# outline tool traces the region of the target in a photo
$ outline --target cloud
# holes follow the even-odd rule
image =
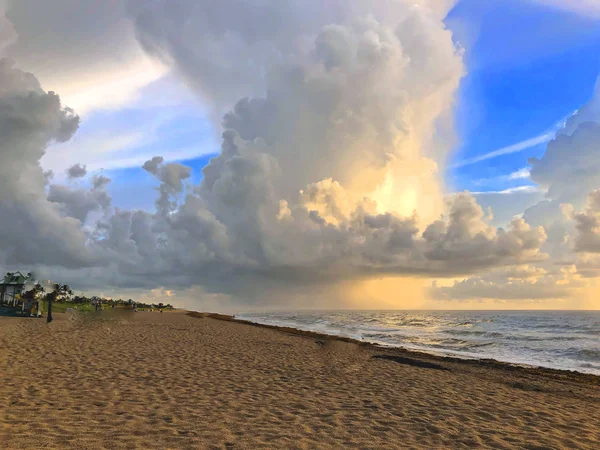
[[[237,102],[233,111],[225,116],[225,127],[235,130],[244,141],[261,137],[267,145],[266,151],[277,151],[278,164],[286,175],[284,196],[294,195],[307,184],[331,177],[359,195],[378,188],[388,171],[407,172],[402,187],[392,187],[388,199],[411,197],[392,194],[410,183],[417,194],[411,205],[388,205],[409,214],[416,203],[441,206],[436,161],[426,160],[421,153],[430,153],[441,160],[445,157],[443,144],[433,150],[434,122],[449,113],[456,88],[464,70],[460,55],[438,17],[418,8],[408,8],[405,2],[385,2],[367,6],[363,1],[323,8],[322,3],[311,1],[300,10],[280,2],[268,2],[247,15],[242,26],[239,17],[220,16],[221,10],[209,12],[216,15],[209,26],[203,26],[209,16],[207,3],[179,1],[180,15],[198,26],[186,27],[186,34],[176,38],[169,34],[181,29],[179,17],[164,11],[171,8],[164,2],[138,2],[138,12],[135,17],[141,42],[148,51],[170,61],[213,106],[216,112]],[[255,2],[232,2],[232,10],[243,11]],[[268,26],[255,24],[247,17],[262,21],[271,15],[278,18]],[[365,19],[367,12],[377,13],[378,19]],[[218,38],[226,31],[232,42]],[[422,216],[436,217],[438,212],[433,210]]]
[[[474,266],[487,266],[502,265],[501,260],[509,260],[513,263],[520,260],[530,258],[534,259],[543,257],[537,252],[546,238],[543,228],[532,228],[521,219],[514,219],[511,223],[508,230],[490,228],[484,220],[484,213],[473,197],[467,194],[459,194],[453,198],[449,208],[450,222],[437,221],[427,227],[422,237],[434,247],[427,254],[428,258],[446,261],[452,260],[456,264],[474,264]]]
[[[576,255],[575,264],[577,268],[577,273],[584,278],[589,278],[591,279],[600,277],[600,257],[597,253],[585,252],[581,252]]]
[[[150,160],[146,161],[142,166],[143,169],[150,173],[155,175],[158,174],[158,170],[160,165],[164,162],[164,158],[160,156],[155,156],[157,157],[154,157]]]
[[[581,252],[600,253],[600,188],[590,193],[587,207],[585,211],[572,215],[576,225],[577,234],[575,241],[575,247],[576,251]]]
[[[125,260],[136,270],[148,270],[154,265],[155,278],[180,276],[180,284],[201,280],[205,286],[220,281],[215,275],[234,274],[247,290],[247,280],[258,277],[268,284],[285,282],[289,285],[324,282],[383,274],[447,275],[476,271],[486,267],[541,259],[538,250],[545,238],[543,229],[533,229],[520,220],[515,220],[507,231],[494,229],[485,224],[483,211],[468,194],[460,194],[448,200],[449,218],[431,223],[421,237],[415,218],[404,218],[367,211],[374,205],[367,203],[350,208],[343,188],[330,181],[307,187],[299,204],[282,203],[274,195],[266,174],[275,169],[273,160],[266,155],[251,154],[230,159],[217,178],[200,184],[200,196],[188,194],[183,203],[166,214],[159,206],[159,214],[120,212],[107,222],[101,245]],[[187,172],[176,168],[176,184],[166,179],[157,161],[146,164],[147,168],[165,179],[161,185],[176,187]],[[218,286],[222,293],[240,287],[229,278],[229,286]]]
[[[544,200],[526,210],[524,216],[528,222],[545,226],[547,230],[555,227],[557,241],[563,241],[569,227],[568,220],[563,213],[562,204],[571,204],[576,211],[584,208],[589,193],[600,186],[599,165],[598,161],[600,148],[600,110],[599,106],[600,90],[598,85],[591,100],[566,120],[564,127],[558,131],[556,138],[549,142],[542,158],[530,158],[530,179],[547,192]]]
[[[36,0],[19,0],[9,2],[2,20],[9,23],[15,35],[11,45],[6,49],[6,56],[18,61],[20,68],[36,74],[45,90],[60,92],[64,102],[82,114],[87,115],[94,110],[120,107],[133,101],[141,88],[165,75],[166,68],[146,56],[137,44],[133,26],[126,18],[124,0],[113,0],[106,2],[95,0],[54,0],[50,2],[40,2]]]
[[[202,236],[212,236],[209,247],[202,238],[176,248],[198,248],[198,254],[219,260],[232,270],[288,279],[352,277],[373,273],[440,273],[475,270],[481,265],[510,263],[514,258],[537,257],[534,247],[544,239],[543,232],[516,221],[508,232],[486,228],[481,211],[467,194],[456,196],[463,209],[453,212],[456,221],[436,221],[425,239],[420,236],[417,216],[402,218],[389,213],[403,206],[382,207],[388,174],[414,188],[414,207],[428,185],[439,185],[435,162],[423,157],[436,121],[448,111],[463,70],[459,52],[437,18],[423,10],[394,3],[398,22],[392,28],[374,18],[349,20],[347,24],[327,25],[327,17],[299,23],[303,29],[284,28],[292,34],[282,33],[281,23],[273,30],[247,23],[242,27],[233,20],[212,19],[210,27],[188,28],[201,34],[188,42],[202,43],[191,56],[184,36],[175,41],[166,37],[177,29],[177,18],[166,14],[161,3],[142,4],[138,6],[136,19],[142,43],[150,52],[162,55],[194,81],[196,88],[215,102],[216,108],[231,95],[230,85],[239,89],[235,76],[252,57],[258,67],[263,67],[266,96],[241,99],[223,119],[225,131],[222,151],[203,171],[203,181],[169,219],[176,222],[182,236],[198,236],[188,227],[203,228]],[[245,48],[243,59],[228,58],[228,64],[239,64],[231,78],[224,76],[230,69],[218,66],[219,60],[206,61],[200,47],[225,44],[212,41],[225,30],[243,41],[235,44]],[[192,8],[190,2],[179,2],[180,12],[189,22],[205,23],[205,4]],[[260,42],[268,38],[282,57],[266,64]],[[297,54],[301,49],[289,49],[291,37],[303,36],[306,46],[312,33],[314,45]],[[499,246],[505,239],[518,241],[513,254],[499,254]],[[399,186],[390,186],[391,197],[410,198]],[[430,198],[445,209],[439,191],[429,191]],[[146,169],[157,174],[160,159],[147,162]],[[280,11],[278,21],[290,20],[290,11]],[[470,249],[460,247],[472,238],[478,242]],[[321,8],[310,3],[302,13]],[[450,244],[460,234],[464,242]],[[374,192],[374,200],[361,200]],[[220,83],[227,87],[221,97]],[[187,262],[188,268],[203,264]],[[212,70],[221,75],[212,80]],[[463,213],[471,218],[461,223]]]
[[[13,263],[40,263],[76,266],[89,264],[92,258],[85,245],[85,236],[80,228],[81,224],[79,220],[61,215],[60,209],[46,199],[45,187],[47,179],[39,163],[49,143],[66,141],[75,133],[79,125],[79,118],[69,108],[63,108],[57,94],[44,92],[33,75],[14,68],[13,63],[6,59],[0,59],[0,152],[4,160],[0,168],[0,215],[11,219],[2,222],[0,229],[0,246],[3,260]]]
[[[529,161],[532,165],[531,174],[531,179],[548,190],[549,197],[566,199],[575,197],[586,198],[582,193],[586,194],[593,188],[600,185],[600,162],[598,158],[600,150],[598,146],[600,139],[600,122],[582,122],[571,135],[562,134],[548,144],[547,150],[541,159],[533,158]]]
[[[568,280],[564,277],[556,279],[555,264],[566,264],[577,273],[573,277],[592,278],[600,275],[599,266],[592,254],[600,251],[600,223],[598,195],[600,184],[600,83],[591,100],[565,121],[564,125],[549,143],[543,157],[530,159],[530,179],[537,184],[536,189],[545,192],[544,198],[525,209],[522,218],[532,226],[543,226],[548,238],[541,247],[541,251],[550,255],[549,259],[540,265],[551,274],[533,282],[517,282],[498,279],[496,271],[488,275],[471,277],[452,286],[436,290],[436,295],[449,298],[504,297],[515,298],[519,295],[543,298],[559,297],[571,298],[580,292],[581,280]],[[492,194],[477,193],[478,200],[485,205],[497,205],[486,201]],[[515,195],[534,188],[523,187],[501,191]]]
[[[523,265],[511,268],[494,270],[482,276],[478,276],[456,281],[450,286],[433,285],[430,292],[434,299],[456,301],[493,299],[498,300],[534,300],[569,299],[576,295],[577,290],[587,285],[577,274],[573,266],[550,272],[538,267],[529,265]]]
[[[67,175],[69,179],[73,179],[80,178],[84,177],[87,173],[86,165],[76,164],[67,169]]]
[[[0,54],[3,54],[6,48],[13,44],[17,39],[17,34],[12,23],[8,19],[5,15],[6,11],[6,0],[0,0]]]
[[[0,8],[0,52],[3,48],[5,56],[16,61],[16,66],[27,72],[34,73],[45,91],[59,92],[63,103],[69,105],[84,119],[82,128],[75,139],[59,145],[46,154],[42,163],[45,168],[52,169],[60,180],[65,170],[75,163],[86,164],[89,171],[128,167],[139,167],[148,157],[143,148],[159,146],[166,159],[193,158],[203,152],[189,143],[181,143],[164,129],[178,129],[164,117],[166,110],[185,109],[187,99],[193,96],[174,82],[168,68],[142,50],[136,38],[134,24],[127,18],[125,0],[58,0],[40,3],[36,0],[9,1],[6,8]],[[156,132],[160,127],[163,140],[158,142]],[[132,117],[137,111],[139,119],[135,125]]]
[[[581,210],[585,207],[588,194],[600,186],[600,167],[598,162],[600,146],[600,122],[582,121],[571,134],[560,133],[555,139],[549,143],[543,158],[532,158],[531,180],[546,190],[545,199],[525,210],[523,217],[531,224],[544,226],[549,237],[545,250],[555,258],[561,260],[568,258],[573,249],[569,237],[575,235],[574,224],[564,213],[564,204],[570,204],[574,210]]]
[[[510,174],[509,175],[509,180],[526,179],[530,177],[530,168],[526,167],[521,169]]]
[[[94,189],[101,189],[107,186],[111,181],[109,178],[102,175],[95,175],[92,179],[92,184]]]
[[[530,207],[544,200],[545,193],[538,190],[526,190],[514,191],[508,194],[503,190],[498,192],[491,191],[472,194],[484,210],[492,209],[493,215],[490,224],[496,226],[504,226],[516,217],[522,217],[525,210]]]
[[[191,168],[178,163],[163,164],[164,158],[157,156],[145,162],[142,168],[153,175],[162,182],[159,188],[160,195],[156,202],[158,212],[163,216],[175,211],[177,207],[177,202],[171,201],[170,197],[182,192],[184,188],[183,181],[191,177]]]
[[[454,4],[454,0],[385,1],[369,4],[356,0],[324,4],[316,0],[304,1],[302,9],[291,3],[272,0],[263,1],[229,0],[220,3],[218,8],[205,1],[178,0],[174,2],[160,1],[130,0],[128,4],[130,13],[136,24],[139,41],[147,52],[180,72],[191,86],[201,93],[204,99],[213,103],[219,119],[237,100],[244,97],[262,95],[266,86],[268,73],[264,70],[275,62],[282,62],[301,55],[311,45],[311,41],[326,25],[347,23],[352,20],[372,15],[392,26],[408,14],[410,4],[439,21],[444,17]],[[184,21],[195,25],[182,27]]]
[[[191,184],[191,168],[156,156],[142,166],[159,181],[156,213],[114,208],[104,190],[108,179],[95,177],[89,190],[47,184],[39,163],[49,142],[68,140],[79,126],[78,118],[62,107],[57,95],[43,91],[33,75],[8,67],[3,98],[12,107],[1,109],[0,130],[12,139],[5,149],[13,168],[7,180],[13,191],[1,191],[7,205],[27,205],[27,212],[38,228],[23,229],[21,223],[0,226],[0,246],[15,249],[10,256],[23,264],[37,262],[36,271],[80,287],[106,286],[130,289],[187,288],[248,302],[286,302],[281,294],[330,292],[336,287],[383,276],[446,277],[476,273],[487,268],[535,262],[546,257],[540,250],[546,238],[545,230],[515,218],[506,229],[489,226],[490,218],[467,192],[445,197],[439,168],[450,150],[438,130],[450,129],[454,98],[464,71],[462,55],[442,21],[450,2],[385,1],[369,4],[360,0],[329,5],[313,0],[301,4],[256,0],[230,0],[215,9],[213,1],[138,1],[128,4],[143,48],[178,71],[211,105],[216,114],[228,105],[232,109],[222,117],[223,137],[220,153],[204,168],[201,184]],[[24,165],[32,168],[27,179],[19,179]],[[43,226],[52,231],[51,236],[39,231]]]
[[[94,211],[103,211],[109,214],[112,200],[109,195],[104,189],[106,185],[111,181],[107,178],[102,176],[93,178],[93,186],[91,190],[79,189],[73,189],[66,186],[50,184],[47,197],[50,202],[58,204],[64,216],[78,219],[82,224],[85,223],[90,213]]]

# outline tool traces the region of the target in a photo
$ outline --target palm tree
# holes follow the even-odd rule
[[[52,317],[52,303],[58,299],[68,298],[73,293],[68,285],[62,285],[57,283],[53,285],[53,292],[49,293],[47,297],[48,301],[48,305],[47,322],[48,323],[52,322],[53,318]]]
[[[45,288],[38,282],[39,283],[36,283],[32,289],[33,295],[36,300],[42,296],[43,296],[44,292],[45,292]]]
[[[40,311],[39,306],[39,300],[44,298],[45,288],[38,282],[36,282],[33,287],[29,291],[25,292],[22,298],[25,299],[30,299],[34,304],[36,309],[36,313],[38,316]],[[22,306],[25,307],[25,302]]]

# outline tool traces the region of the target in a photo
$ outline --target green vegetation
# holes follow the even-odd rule
[[[29,314],[30,307],[32,315],[39,311],[46,312],[47,322],[52,322],[52,313],[63,313],[70,309],[81,312],[97,311],[103,309],[122,308],[135,309],[140,311],[152,309],[163,310],[170,310],[174,309],[172,305],[160,303],[152,304],[137,302],[131,299],[126,300],[102,298],[97,296],[88,297],[83,294],[75,296],[69,285],[57,283],[52,285],[50,293],[39,283],[35,281],[33,274],[29,273],[25,276],[18,272],[18,277],[13,273],[7,273],[5,279],[14,280],[22,285],[30,285],[19,295],[15,296],[17,303],[11,306],[15,311],[23,309]]]
[[[62,313],[66,312],[66,310],[70,308],[77,311],[81,312],[85,312],[94,311],[94,307],[91,303],[87,304],[75,304],[71,302],[63,302],[59,303],[57,302],[52,304],[52,313]],[[48,306],[48,302],[44,299],[42,302],[44,312],[47,311]]]
[[[89,297],[81,295],[70,297],[64,297],[59,300],[52,302],[52,312],[63,313],[68,309],[72,309],[79,312],[90,312],[102,309],[122,308],[131,309],[136,309],[139,311],[154,309],[173,310],[173,305],[160,303],[156,304],[151,304],[136,302],[131,299],[127,300],[119,299],[108,299],[95,296]],[[44,310],[47,310],[48,301],[46,297],[43,301],[44,305]]]

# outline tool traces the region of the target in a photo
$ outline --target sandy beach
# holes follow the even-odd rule
[[[213,448],[217,449],[404,448],[510,448],[551,449],[600,448],[600,377],[537,369],[526,369],[490,362],[465,362],[397,350],[384,349],[349,341],[216,319],[207,315],[189,316],[182,312],[164,313],[151,312],[103,314],[58,314],[51,325],[37,319],[0,317],[0,449],[78,448],[83,449]]]

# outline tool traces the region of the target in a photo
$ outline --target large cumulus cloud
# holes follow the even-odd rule
[[[262,145],[262,152],[274,156],[285,177],[273,180],[279,193],[285,197],[294,195],[307,184],[331,178],[353,194],[361,196],[380,188],[378,201],[382,209],[400,209],[407,214],[420,202],[423,216],[436,217],[441,206],[441,188],[436,166],[444,160],[447,147],[434,139],[444,119],[448,120],[456,90],[464,71],[460,53],[442,22],[443,2],[423,2],[425,6],[414,6],[413,2],[391,1],[368,3],[360,1],[325,3],[311,0],[303,3],[245,0],[233,0],[215,7],[212,2],[180,0],[174,2],[131,2],[141,44],[146,50],[174,66],[212,106],[217,115],[235,106],[223,119],[223,126],[249,145]],[[402,177],[402,186],[380,187],[388,171],[392,172],[391,181]],[[410,190],[415,193],[411,200],[404,194]],[[402,196],[406,205],[398,205]]]
[[[399,21],[410,13],[410,6],[414,5],[426,10],[437,19],[443,19],[456,0],[385,0],[377,2],[365,2],[358,0],[323,2],[318,0],[308,0],[301,3],[275,0],[225,0],[217,4],[209,1],[179,0],[129,0],[127,4],[131,16],[135,21],[139,40],[145,50],[178,69],[183,76],[204,96],[217,104],[219,113],[228,110],[233,103],[246,96],[264,93],[267,74],[266,68],[276,63],[302,58],[311,46],[315,35],[330,24],[344,24],[356,18],[371,15],[385,21],[387,25],[397,26]],[[433,50],[438,46],[430,45]]]
[[[375,211],[373,202],[366,199],[353,206],[341,186],[329,180],[308,186],[297,203],[289,203],[276,195],[269,175],[278,169],[272,157],[259,151],[229,157],[215,178],[206,177],[169,215],[160,210],[155,214],[142,212],[118,211],[99,227],[105,232],[98,244],[116,260],[124,273],[149,277],[156,283],[167,283],[177,277],[180,287],[197,282],[223,292],[239,289],[241,284],[252,284],[262,279],[270,283],[286,282],[291,284],[320,283],[386,274],[436,275],[447,276],[473,272],[484,268],[543,259],[538,250],[546,237],[542,228],[531,228],[523,220],[515,220],[507,230],[495,229],[487,224],[485,214],[469,194],[460,194],[448,199],[448,217],[432,223],[420,233],[416,217],[401,217],[390,213],[380,214]],[[165,168],[157,164],[155,171],[158,177]],[[180,180],[187,176],[187,171],[178,171]],[[168,179],[161,187],[174,181]]]
[[[176,68],[212,105],[216,115],[227,106],[233,108],[222,117],[223,141],[220,154],[204,168],[202,182],[192,185],[190,168],[180,163],[165,163],[159,155],[142,167],[159,181],[156,212],[113,209],[104,188],[108,179],[96,176],[90,189],[49,184],[38,162],[50,142],[68,140],[77,129],[78,119],[54,94],[42,91],[35,77],[2,62],[0,84],[0,133],[5,139],[0,150],[8,162],[0,206],[19,220],[0,229],[0,243],[14,261],[37,264],[39,273],[85,287],[102,285],[151,289],[161,286],[182,289],[199,285],[207,292],[250,297],[284,285],[305,288],[382,275],[449,276],[474,273],[486,268],[543,260],[540,248],[547,237],[542,227],[531,227],[522,219],[514,220],[506,230],[489,226],[489,217],[467,192],[444,199],[444,187],[437,170],[449,149],[438,132],[447,128],[455,94],[464,71],[461,54],[441,21],[451,2],[441,1],[324,2],[311,1],[300,3],[251,0],[230,0],[225,4],[206,1],[135,1],[128,4],[144,49]]]

